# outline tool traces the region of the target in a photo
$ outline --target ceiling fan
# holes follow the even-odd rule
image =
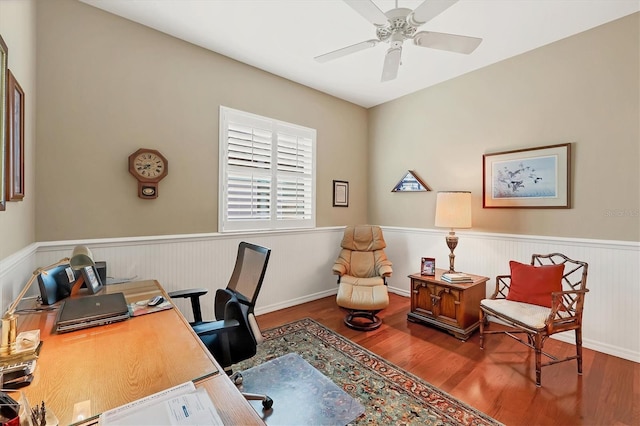
[[[401,61],[402,46],[404,41],[413,39],[414,45],[466,54],[472,53],[483,40],[480,38],[444,33],[425,31],[415,32],[421,26],[443,12],[459,0],[426,0],[413,10],[406,8],[398,8],[398,0],[395,8],[383,13],[372,0],[342,0],[376,27],[376,38],[358,43],[315,57],[317,61],[321,63],[332,60],[375,46],[383,41],[390,45],[385,57],[381,80],[382,82],[396,79]]]

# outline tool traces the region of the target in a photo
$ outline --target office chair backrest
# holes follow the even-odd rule
[[[235,266],[227,287],[216,291],[214,308],[216,320],[237,320],[241,325],[232,332],[227,334],[230,352],[227,357],[232,364],[251,357],[256,354],[256,346],[263,340],[253,313],[255,305],[266,271],[270,254],[270,249],[246,242],[240,242],[238,249]],[[226,363],[222,357],[219,361],[226,367]]]
[[[248,304],[250,308],[248,312],[252,313],[260,290],[262,285],[268,262],[271,250],[267,248],[246,242],[241,242],[238,247],[238,251],[235,266],[227,288],[233,291],[241,302]]]

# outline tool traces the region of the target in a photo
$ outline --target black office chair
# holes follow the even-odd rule
[[[207,289],[192,289],[170,292],[169,296],[173,298],[190,298],[194,320],[191,324],[194,330],[227,373],[232,376],[232,380],[237,384],[241,384],[242,376],[238,373],[232,375],[231,365],[252,357],[256,354],[257,346],[263,339],[254,315],[254,308],[265,274],[270,254],[270,249],[242,241],[238,247],[238,251],[234,270],[226,288],[217,290],[215,298],[214,311],[216,321],[203,321],[199,297],[207,293]],[[243,393],[246,398],[252,400],[261,400],[264,408],[268,409],[272,407],[273,402],[269,396]]]

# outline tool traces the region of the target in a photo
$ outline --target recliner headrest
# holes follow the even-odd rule
[[[358,225],[354,226],[347,226],[345,229],[343,238],[341,243],[341,247],[348,250],[357,251],[371,251],[380,250],[386,247],[386,244],[380,227],[375,225]]]

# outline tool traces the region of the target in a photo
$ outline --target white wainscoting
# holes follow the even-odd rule
[[[113,277],[134,277],[138,279],[157,279],[167,291],[196,287],[206,288],[211,291],[202,300],[203,312],[213,312],[214,290],[225,287],[233,269],[239,242],[243,240],[268,247],[272,250],[268,268],[256,308],[256,314],[270,312],[337,293],[336,281],[331,274],[332,262],[337,254],[342,232],[342,228],[320,228],[315,230],[262,233],[185,235],[175,236],[42,243],[37,252],[37,263],[46,265],[70,254],[76,244],[86,244],[91,248],[95,260],[107,260],[107,275]],[[181,310],[187,314],[190,310],[185,301],[176,301]]]
[[[4,259],[0,259],[0,305],[3,313],[15,299],[31,277],[34,271],[37,267],[36,252],[39,244],[32,244]],[[37,283],[32,285],[33,289],[27,294],[36,294]]]
[[[86,244],[92,249],[95,259],[107,261],[108,275],[114,277],[134,277],[138,279],[157,279],[169,291],[191,287],[203,287],[211,291],[203,301],[203,312],[212,312],[215,289],[224,287],[233,267],[238,243],[244,240],[272,248],[270,263],[256,309],[258,315],[335,294],[337,281],[330,271],[342,236],[342,226],[304,230],[266,233],[218,234],[187,235],[51,242],[36,243],[0,261],[1,306],[7,307],[37,266],[50,264],[69,255],[76,244]],[[513,259],[528,264],[531,254],[558,252],[589,263],[588,293],[585,304],[583,342],[585,347],[640,363],[639,303],[640,299],[640,243],[495,234],[458,231],[459,244],[455,251],[455,269],[490,277],[487,290],[488,295],[492,294],[495,275],[509,273],[508,261]],[[408,275],[419,271],[420,257],[435,257],[437,267],[448,268],[448,249],[444,240],[446,232],[442,230],[384,227],[388,256],[394,265],[394,273],[388,282],[390,291],[409,297]],[[185,301],[178,301],[178,307],[186,313],[190,311]],[[573,343],[573,333],[558,338]],[[30,294],[38,294],[35,285]]]
[[[544,254],[558,252],[577,260],[585,261],[589,264],[587,286],[590,292],[586,295],[583,319],[583,346],[592,349],[634,361],[640,362],[640,334],[637,329],[640,322],[640,244],[636,242],[626,242],[480,233],[456,231],[459,238],[458,246],[455,250],[455,270],[490,277],[487,287],[488,296],[493,293],[496,275],[509,274],[509,259],[529,263],[533,253]],[[449,250],[445,242],[445,231],[384,227],[384,233],[387,244],[387,256],[394,262],[394,274],[389,283],[399,293],[409,296],[409,281],[407,275],[420,271],[420,257],[436,257],[436,267],[449,268]],[[575,343],[574,332],[568,332],[554,336],[559,339],[571,343]]]

